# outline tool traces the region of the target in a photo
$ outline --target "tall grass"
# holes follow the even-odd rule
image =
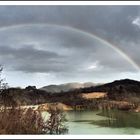
[[[62,111],[54,110],[49,111],[50,116],[48,120],[44,121],[46,120],[42,117],[42,113],[39,111],[34,110],[31,108],[26,109],[22,109],[19,107],[13,107],[9,108],[6,107],[0,111],[0,134],[64,134],[68,132],[67,129],[64,124],[65,118]]]

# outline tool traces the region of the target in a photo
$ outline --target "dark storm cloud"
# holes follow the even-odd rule
[[[112,72],[116,71],[120,72],[127,71],[131,71],[135,69],[119,54],[114,51],[114,50],[93,38],[88,36],[87,35],[76,30],[70,30],[69,28],[65,28],[57,26],[32,25],[31,25],[25,25],[14,28],[10,28],[6,30],[2,30],[0,33],[0,40],[4,46],[0,46],[1,62],[5,61],[5,65],[16,71],[20,71],[32,73],[58,73],[64,75],[70,75],[75,74],[79,75],[84,72],[88,73],[90,68],[95,67],[95,69],[90,69],[94,71],[94,72],[101,68],[106,69],[112,70]],[[98,66],[93,66],[96,61],[98,62]],[[121,61],[122,66],[119,65]]]
[[[140,6],[0,6],[0,62],[11,70],[32,73],[52,73],[58,76],[58,75],[65,80],[66,77],[75,77],[79,78],[85,77],[90,80],[93,74],[96,78],[110,75],[114,73],[129,72],[135,72],[135,68],[122,56],[108,46],[92,37],[79,31],[80,30],[96,35],[112,43],[133,59],[136,63],[140,65],[140,59],[139,55],[140,49],[139,45],[140,41],[140,28],[132,22],[137,18],[140,17]],[[7,27],[12,25],[15,27],[4,29],[1,27]]]
[[[139,29],[133,24],[132,23],[135,18],[140,16],[140,6],[1,6],[0,9],[0,25],[2,26],[20,24],[39,23],[54,24],[70,26],[95,34],[115,44],[121,49],[125,51],[134,59],[133,55],[131,51],[129,51],[129,42],[135,42],[137,46],[138,43],[139,45],[140,33],[140,29]],[[134,48],[133,52],[134,52],[138,50]],[[122,39],[124,43],[127,43],[122,45]],[[140,62],[137,61],[137,63],[140,63]]]
[[[134,29],[131,23],[132,19],[139,15],[140,13],[140,7],[138,6],[7,6],[5,7],[1,6],[0,9],[0,13],[1,26],[4,25],[2,26],[13,24],[35,23],[53,23],[63,25],[69,25],[87,31],[95,33],[108,39],[113,38],[112,35],[116,35],[119,38],[123,37],[129,39],[135,38],[139,37],[140,34],[135,27]]]
[[[0,56],[2,57],[1,60],[2,61],[1,63],[4,61],[10,63],[7,65],[9,65],[13,66],[14,70],[18,70],[28,72],[44,72],[55,71],[59,71],[61,70],[60,67],[56,67],[62,65],[64,57],[57,54],[53,52],[39,50],[34,48],[33,46],[25,46],[22,48],[18,49],[7,46],[0,46]]]

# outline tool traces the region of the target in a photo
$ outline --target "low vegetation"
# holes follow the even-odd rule
[[[65,122],[66,120],[64,115],[62,111],[58,110],[49,110],[50,117],[46,120],[43,117],[41,112],[39,111],[34,110],[31,108],[26,109],[22,109],[19,107],[12,107],[10,108],[4,108],[0,113],[0,134],[64,134],[68,132],[68,130],[66,126],[65,127]]]
[[[1,74],[3,69],[0,65],[0,90],[1,100],[0,119],[0,134],[64,134],[68,132],[68,128],[65,125],[66,118],[62,110],[61,110],[56,107],[53,109],[50,107],[48,110],[48,112],[50,116],[46,121],[45,117],[44,119],[41,111],[32,109],[32,108],[25,109],[20,106],[21,104],[17,102],[13,96],[11,96],[10,92],[4,92],[10,90],[5,88],[7,88],[7,85],[1,77]],[[18,89],[18,91],[23,91],[19,89]],[[29,90],[31,89],[27,89],[25,90]]]

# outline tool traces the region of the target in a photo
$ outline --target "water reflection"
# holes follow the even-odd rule
[[[127,112],[123,111],[113,110],[99,111],[70,111],[66,112],[66,117],[68,121],[67,123],[69,131],[68,135],[69,134],[77,134],[75,135],[82,134],[90,134],[94,135],[101,134],[105,134],[110,135],[110,134],[114,135],[119,134],[140,134],[140,113]],[[46,112],[43,113],[46,114]]]
[[[98,113],[98,115],[103,116],[105,116],[109,118],[106,120],[98,120],[90,122],[92,124],[93,124],[105,127],[112,127],[116,128],[127,127],[140,128],[140,115],[139,113],[135,113],[115,110],[105,110],[100,113]]]

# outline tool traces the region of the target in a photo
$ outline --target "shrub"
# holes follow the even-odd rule
[[[42,113],[39,111],[33,110],[32,108],[24,109],[23,109],[19,107],[6,107],[0,111],[0,134],[63,134],[67,132],[67,130],[63,122],[66,121],[65,117],[62,111],[57,111],[59,110],[53,111],[49,111],[50,117],[49,119],[45,121],[46,120],[42,117]]]

